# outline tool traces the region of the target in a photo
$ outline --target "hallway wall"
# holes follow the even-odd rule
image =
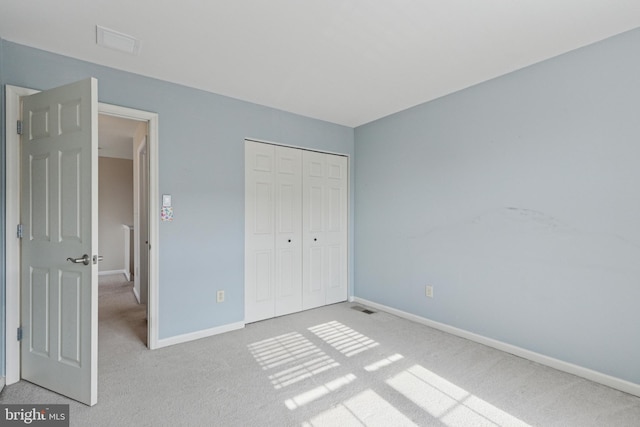
[[[99,253],[104,257],[99,266],[99,272],[108,271],[124,270],[130,268],[123,258],[125,234],[122,224],[133,225],[133,161],[127,159],[99,157]]]

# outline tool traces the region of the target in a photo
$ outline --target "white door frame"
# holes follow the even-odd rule
[[[142,174],[140,171],[140,158],[147,149],[147,138],[145,137],[143,142],[136,148],[137,141],[134,139],[134,178],[133,182],[134,204],[134,219],[133,223],[134,231],[134,243],[133,245],[134,251],[133,255],[134,259],[134,294],[138,302],[146,304],[148,303],[142,300],[141,282],[140,280],[142,264],[141,259],[141,248],[147,248],[141,242],[141,214],[141,184]],[[146,213],[147,217],[146,221],[148,225],[149,215],[149,209],[146,205]],[[147,290],[148,288],[148,279],[147,281]],[[148,200],[145,204],[148,205]],[[146,191],[148,194],[148,187]]]
[[[10,385],[19,381],[21,377],[20,366],[20,345],[16,335],[21,322],[20,297],[20,242],[15,233],[20,220],[20,138],[17,132],[17,122],[20,118],[21,97],[31,95],[40,91],[9,85],[5,85],[6,103],[6,121],[5,125],[6,139],[6,234],[6,298],[5,302],[6,318],[5,343],[6,357],[6,384]],[[99,103],[99,113],[128,119],[148,122],[149,188],[149,206],[158,206],[158,193],[159,161],[158,114],[109,104]],[[149,214],[150,250],[149,259],[148,332],[148,348],[153,349],[158,348],[158,296],[159,222],[157,215]]]

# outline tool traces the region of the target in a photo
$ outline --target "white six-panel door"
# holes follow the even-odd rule
[[[245,321],[250,322],[290,313],[301,310],[301,282],[302,278],[301,251],[302,244],[301,233],[301,151],[296,149],[246,141],[245,146],[245,287]]]
[[[97,114],[97,80],[90,79],[23,98],[22,174],[21,219],[24,229],[21,248],[22,324],[23,335],[21,351],[22,377],[29,381],[89,405],[97,402]]]
[[[251,322],[345,300],[347,296],[347,157],[313,152],[251,141],[245,141],[245,322]]]
[[[273,146],[275,150],[276,167],[275,174],[275,248],[275,317],[299,311],[302,309],[302,186],[301,178],[302,160],[302,150],[277,146]]]
[[[325,278],[325,304],[331,304],[347,300],[348,294],[347,247],[348,243],[347,220],[348,216],[347,211],[348,195],[347,186],[348,180],[347,175],[347,158],[343,156],[325,155],[325,171],[326,175],[325,186],[325,222],[324,237],[325,259],[324,269],[326,273]]]
[[[308,309],[347,300],[347,157],[308,151],[303,151],[303,158],[303,308]]]
[[[275,231],[275,189],[275,154],[272,146],[261,144],[257,144],[247,141],[245,145],[245,322],[252,322],[274,316],[275,268],[275,249],[274,245]]]
[[[305,266],[303,285],[303,308],[308,309],[318,307],[325,304],[326,265],[325,246],[326,242],[324,236],[326,218],[325,217],[326,204],[325,189],[325,154],[310,151],[304,153],[303,158],[303,205],[304,227],[303,233],[304,245],[303,261]]]

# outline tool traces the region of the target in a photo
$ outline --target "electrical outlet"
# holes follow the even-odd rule
[[[429,285],[426,285],[425,292],[426,297],[431,298],[433,298],[433,286]]]
[[[217,293],[217,303],[225,302],[224,301],[225,297],[225,293],[224,290],[218,290]]]

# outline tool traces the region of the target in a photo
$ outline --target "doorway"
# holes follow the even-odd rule
[[[103,258],[99,265],[99,287],[116,282],[130,288],[138,304],[145,306],[146,311],[148,291],[148,243],[149,239],[148,226],[149,222],[148,197],[149,170],[148,166],[147,145],[148,125],[146,121],[136,120],[100,113],[98,121],[98,144],[99,168],[98,177],[99,187],[98,206],[99,216],[99,253]],[[146,346],[148,339],[146,332],[141,339]]]
[[[6,357],[6,385],[12,384],[21,380],[20,361],[20,345],[16,334],[21,322],[20,299],[20,239],[10,237],[15,234],[8,230],[15,230],[20,221],[20,138],[17,132],[17,123],[20,118],[21,98],[38,92],[37,90],[5,85],[6,125],[6,196],[7,206],[5,227],[7,231],[6,248],[6,293],[5,297],[6,309],[5,351]],[[99,103],[99,113],[143,122],[147,123],[148,137],[146,141],[148,162],[148,206],[158,206],[158,178],[159,174],[158,149],[158,114],[107,104]],[[159,245],[153,242],[158,242],[159,228],[159,220],[155,215],[149,215],[148,230],[149,253],[147,321],[147,347],[151,349],[158,348],[158,269]]]

